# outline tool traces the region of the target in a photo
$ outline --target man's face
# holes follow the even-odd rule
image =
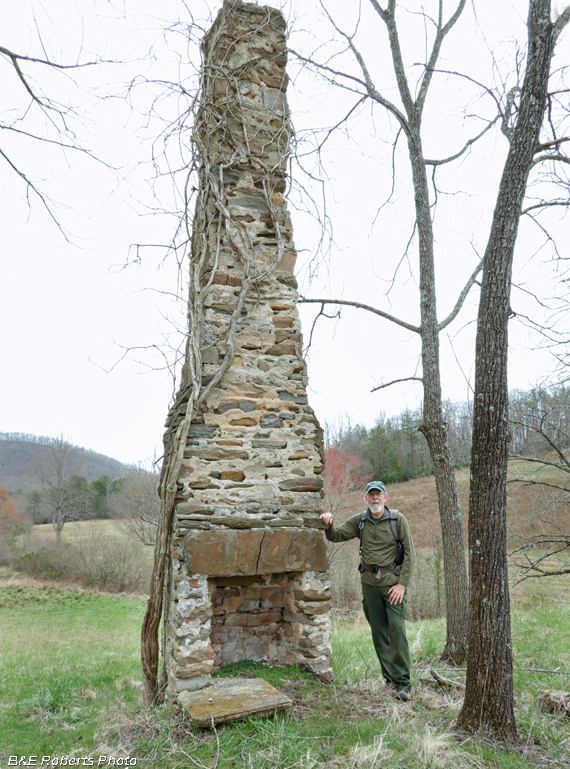
[[[387,499],[387,494],[383,492],[378,489],[372,489],[369,493],[365,495],[365,499],[369,507],[372,512],[380,512],[383,508],[386,503]]]

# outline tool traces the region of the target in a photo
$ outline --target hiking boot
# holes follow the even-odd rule
[[[399,690],[396,695],[397,699],[398,699],[404,702],[408,702],[411,700],[411,696],[409,692],[405,690]]]

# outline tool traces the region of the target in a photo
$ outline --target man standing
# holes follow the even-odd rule
[[[407,519],[397,511],[390,511],[386,503],[388,498],[384,484],[378,481],[367,483],[364,498],[368,506],[365,513],[354,515],[337,528],[332,525],[332,513],[323,513],[320,517],[325,525],[325,535],[329,541],[340,542],[359,537],[361,544],[360,553],[361,561],[360,565],[364,613],[370,626],[374,645],[386,682],[396,688],[398,698],[404,701],[410,701],[410,657],[405,625],[407,610],[406,588],[412,576],[415,560],[415,550]],[[404,556],[400,566],[395,564],[400,542],[403,547]]]

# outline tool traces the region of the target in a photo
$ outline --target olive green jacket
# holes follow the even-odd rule
[[[369,512],[365,521],[362,533],[362,559],[365,563],[386,568],[393,568],[397,549],[397,544],[392,533],[389,517],[389,509],[386,505],[384,515],[374,523]],[[402,513],[398,513],[398,533],[404,548],[405,555],[399,576],[390,573],[382,574],[379,580],[373,572],[362,572],[361,577],[362,582],[371,585],[391,586],[398,583],[407,586],[412,578],[415,562],[415,550],[408,522]],[[340,542],[359,537],[359,526],[362,514],[358,513],[337,527],[332,524],[325,528],[325,537],[332,542]]]

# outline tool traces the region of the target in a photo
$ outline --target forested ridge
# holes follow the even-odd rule
[[[5,488],[12,492],[22,491],[29,492],[41,487],[36,470],[50,443],[51,438],[25,433],[0,432],[0,486]],[[114,481],[123,475],[127,466],[119,461],[88,449],[81,449],[82,455],[82,475],[90,482],[94,481],[103,476],[107,476]]]
[[[387,417],[381,412],[372,427],[368,428],[360,424],[352,425],[348,417],[338,419],[338,423],[327,425],[325,433],[328,448],[342,448],[351,455],[360,459],[362,472],[389,483],[397,483],[433,474],[433,465],[425,438],[419,430],[423,420],[422,408],[403,410],[399,415]],[[515,390],[510,393],[510,452],[513,457],[535,455],[552,449],[551,441],[563,448],[570,444],[570,387],[560,386],[553,388],[538,388],[528,391]],[[472,434],[472,403],[445,401],[444,406],[450,448],[456,469],[469,466]]]

